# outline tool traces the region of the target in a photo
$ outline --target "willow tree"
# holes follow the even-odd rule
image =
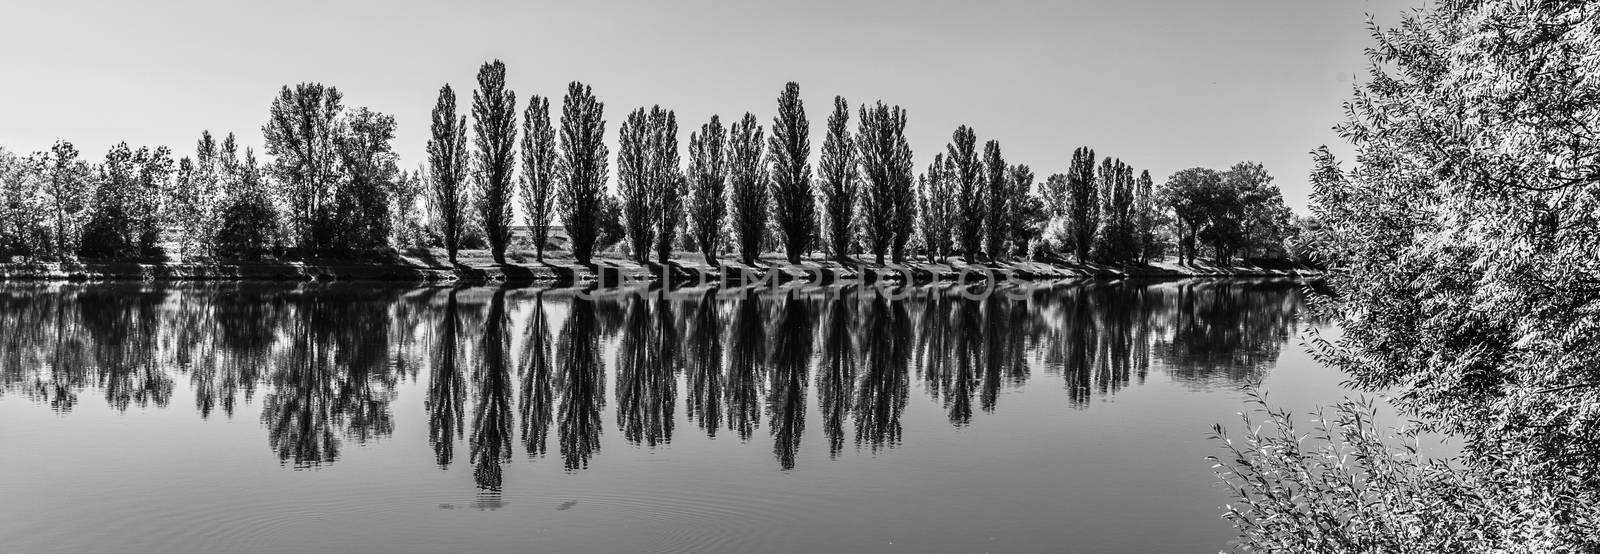
[[[477,188],[477,208],[481,224],[495,263],[505,263],[504,253],[509,242],[514,189],[512,183],[516,162],[516,125],[515,92],[505,89],[505,65],[498,59],[481,66],[478,75],[478,89],[474,91],[472,112],[474,120]]]
[[[545,246],[549,239],[550,223],[553,216],[558,156],[555,132],[550,119],[548,99],[534,94],[524,112],[521,145],[521,178],[523,206],[535,252],[536,260],[542,262]]]
[[[983,169],[984,187],[986,191],[985,236],[985,252],[990,261],[997,261],[1001,256],[1006,245],[1009,228],[1009,216],[1014,207],[1012,203],[1012,192],[1007,179],[1008,168],[998,140],[989,140],[985,145]]]
[[[451,263],[455,264],[467,216],[466,208],[468,185],[466,175],[468,165],[465,116],[457,117],[456,98],[451,87],[447,84],[441,88],[432,116],[431,137],[426,146],[430,187],[430,200],[436,227]]]
[[[708,123],[702,126],[698,133],[691,133],[688,150],[690,159],[687,174],[690,201],[689,208],[689,230],[691,237],[708,264],[715,265],[723,237],[728,201],[726,194],[727,166],[728,162],[725,151],[728,143],[726,132],[718,116],[713,115]]]
[[[564,223],[570,239],[573,256],[579,264],[590,264],[599,234],[601,221],[598,216],[604,210],[608,197],[605,191],[608,169],[608,150],[604,142],[604,105],[596,99],[590,87],[574,81],[569,86],[563,101],[563,111],[561,121],[561,158],[558,176],[560,186],[558,198]]]
[[[333,197],[338,182],[337,155],[335,145],[339,117],[343,110],[342,95],[337,88],[316,83],[301,83],[292,88],[284,86],[271,104],[268,123],[262,129],[266,144],[266,152],[274,158],[268,169],[284,189],[289,211],[290,230],[304,256],[327,244],[333,230],[331,224]]]
[[[816,235],[816,210],[810,162],[809,125],[799,93],[799,85],[790,81],[778,98],[778,114],[774,119],[769,144],[773,218],[789,263],[798,265],[802,253],[810,247]]]
[[[849,105],[841,95],[834,98],[834,109],[827,122],[827,136],[824,142],[819,163],[828,243],[831,253],[837,262],[847,261],[850,248],[855,238],[855,211],[858,192],[858,180],[855,145],[849,130]]]
[[[920,227],[930,263],[938,263],[950,254],[954,213],[954,201],[952,180],[949,176],[943,153],[936,155],[924,174],[919,177],[919,205]]]
[[[1081,147],[1074,150],[1068,169],[1065,182],[1066,216],[1068,232],[1077,261],[1081,263],[1088,259],[1091,247],[1100,223],[1100,204],[1095,178],[1095,152],[1087,147]]]
[[[969,263],[973,261],[982,245],[987,207],[984,188],[986,183],[982,164],[976,149],[976,138],[973,130],[963,124],[953,133],[951,142],[947,145],[946,162],[949,166],[948,171],[955,187],[956,199],[956,220],[957,232],[956,239],[964,257]]]
[[[890,107],[880,102],[870,109],[862,105],[856,138],[860,170],[865,188],[862,195],[865,237],[876,262],[882,265],[886,254],[892,250],[895,262],[904,262],[904,247],[914,232],[915,196],[913,185],[911,152],[904,136],[906,112],[898,106]]]
[[[728,177],[731,222],[743,264],[752,265],[758,258],[767,227],[770,199],[767,183],[768,175],[763,166],[763,131],[753,114],[746,113],[741,121],[732,125],[727,155]]]

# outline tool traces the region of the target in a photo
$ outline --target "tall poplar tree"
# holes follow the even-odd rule
[[[466,117],[457,115],[456,98],[451,87],[447,84],[441,88],[432,116],[431,137],[427,144],[427,150],[430,185],[430,199],[437,227],[450,262],[455,264],[467,216],[466,208],[468,184],[466,180],[468,162],[466,146]]]
[[[843,262],[848,259],[850,247],[855,238],[855,211],[858,194],[858,179],[855,144],[848,127],[850,114],[847,101],[841,96],[834,98],[834,109],[827,122],[827,136],[822,148],[819,169],[822,185],[828,244],[835,261]]]
[[[763,131],[753,114],[747,112],[740,122],[735,123],[731,128],[728,152],[728,181],[730,192],[730,213],[732,226],[739,248],[742,262],[747,265],[753,264],[759,256],[762,242],[766,232],[770,200],[767,182],[768,175],[763,166]]]
[[[1094,174],[1095,166],[1095,152],[1085,146],[1075,149],[1066,175],[1067,219],[1068,231],[1077,261],[1081,263],[1088,259],[1093,241],[1100,224],[1100,203]]]
[[[1010,224],[1009,216],[1012,209],[1011,200],[1011,188],[1008,183],[1007,174],[1008,169],[998,140],[990,140],[985,143],[984,169],[986,212],[985,254],[992,262],[1001,258],[1006,246]]]
[[[604,104],[596,99],[590,87],[574,81],[569,86],[563,101],[561,140],[562,153],[559,176],[559,201],[565,226],[570,238],[574,258],[581,264],[590,265],[600,230],[600,217],[608,202],[605,186],[607,178],[609,153],[604,143]]]
[[[904,246],[914,232],[915,192],[913,188],[911,153],[904,136],[906,112],[898,106],[891,108],[880,101],[873,108],[861,107],[856,138],[860,169],[865,187],[862,196],[865,238],[876,262],[882,265],[885,255],[893,251],[896,261],[903,261]]]
[[[644,108],[639,108],[629,114],[620,127],[619,148],[617,156],[618,194],[621,201],[627,240],[630,246],[630,253],[634,261],[641,263],[647,262],[654,236],[654,219],[659,199],[652,178],[652,143],[655,134],[652,118]]]
[[[521,146],[522,173],[521,178],[523,204],[537,261],[542,262],[545,246],[549,239],[550,223],[553,216],[558,157],[555,132],[549,115],[549,100],[538,95],[532,95],[524,113]]]
[[[718,116],[713,115],[708,123],[702,126],[698,133],[691,133],[689,148],[690,162],[687,176],[690,188],[690,234],[708,264],[715,265],[723,237],[728,203],[726,188],[728,160],[725,152],[728,142],[725,128],[721,124]]]
[[[769,143],[773,217],[789,263],[797,265],[803,252],[809,248],[816,235],[816,210],[810,162],[809,125],[799,93],[799,84],[790,81],[778,98],[778,114],[774,119]]]
[[[1157,226],[1159,220],[1153,182],[1152,178],[1148,170],[1143,170],[1138,178],[1135,188],[1135,230],[1138,261],[1142,263],[1148,263],[1157,253]]]
[[[974,130],[962,124],[952,135],[952,140],[947,146],[946,162],[949,166],[948,173],[954,183],[956,195],[956,208],[957,242],[967,263],[974,261],[982,244],[986,213],[985,182],[982,164],[976,149],[976,139]]]
[[[687,186],[680,162],[681,158],[678,149],[678,127],[675,112],[654,107],[651,116],[653,129],[651,166],[652,181],[656,191],[656,212],[654,220],[655,227],[657,263],[664,265],[669,261],[678,236],[678,229],[683,218],[684,198]]]
[[[512,183],[516,162],[516,125],[515,92],[505,89],[505,65],[498,59],[481,66],[478,75],[478,88],[474,91],[472,112],[474,121],[476,174],[477,182],[477,208],[481,224],[495,263],[505,263],[504,255],[510,236],[513,188]]]

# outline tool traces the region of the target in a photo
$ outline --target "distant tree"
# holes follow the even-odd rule
[[[572,245],[572,253],[579,264],[590,265],[596,244],[601,237],[601,221],[594,217],[608,207],[609,197],[605,192],[608,170],[608,152],[604,142],[604,105],[595,98],[590,87],[575,81],[570,83],[563,104],[561,136],[562,156],[559,166],[560,186],[558,199],[564,223]]]
[[[630,113],[620,128],[619,148],[617,156],[618,192],[622,207],[623,219],[631,254],[635,262],[643,263],[648,260],[654,236],[654,219],[658,210],[658,190],[653,180],[652,156],[654,155],[652,142],[655,138],[654,120],[645,109],[641,108]]]
[[[451,264],[456,262],[467,220],[467,200],[469,186],[465,176],[469,165],[466,147],[466,117],[457,115],[455,94],[447,83],[441,88],[432,116],[431,137],[427,144],[430,196],[437,228]]]
[[[726,183],[728,177],[727,134],[717,115],[713,115],[708,123],[702,126],[699,133],[691,133],[689,148],[690,159],[688,173],[690,191],[690,234],[708,264],[715,265],[723,236],[728,203]]]
[[[1095,167],[1095,152],[1087,147],[1080,147],[1074,151],[1065,180],[1068,234],[1071,239],[1077,261],[1081,263],[1088,258],[1093,240],[1100,226],[1101,206],[1094,173]]]
[[[855,238],[856,203],[859,192],[855,145],[849,130],[849,105],[841,95],[834,98],[834,109],[827,122],[827,136],[823,145],[819,164],[829,247],[835,261],[844,262],[848,260],[850,248]]]
[[[44,200],[52,221],[52,231],[44,254],[54,259],[64,260],[76,253],[79,242],[81,222],[88,205],[91,178],[91,171],[87,163],[77,158],[79,153],[69,141],[57,140],[48,151],[37,155],[41,169]]]
[[[505,251],[509,242],[514,189],[513,182],[516,160],[515,146],[517,133],[515,92],[505,89],[505,65],[498,59],[481,65],[478,75],[478,88],[474,91],[472,112],[474,121],[475,171],[477,182],[477,210],[493,260],[497,263],[505,263]]]
[[[241,177],[238,186],[223,203],[219,211],[220,226],[217,231],[216,248],[225,257],[244,260],[258,260],[266,256],[274,243],[273,231],[278,228],[278,215],[274,207],[269,188],[265,183],[252,150],[247,148],[240,171]]]
[[[1284,202],[1280,190],[1273,183],[1273,179],[1262,164],[1255,162],[1239,162],[1221,174],[1223,186],[1232,193],[1238,195],[1237,213],[1231,215],[1238,218],[1237,246],[1245,257],[1285,254],[1284,242],[1291,230],[1293,214]]]
[[[816,237],[816,209],[810,162],[809,124],[796,82],[789,82],[778,98],[778,114],[774,119],[769,143],[770,179],[774,223],[790,264],[799,264],[801,256],[810,246]]]
[[[219,212],[224,195],[217,143],[209,131],[204,131],[197,141],[194,159],[186,157],[179,160],[168,207],[168,222],[182,230],[179,239],[179,255],[187,260],[190,256],[215,256],[214,241],[217,226],[220,222]]]
[[[536,260],[542,263],[545,246],[549,239],[550,223],[553,217],[558,158],[555,133],[550,117],[548,100],[538,95],[533,95],[524,113],[521,148],[522,172],[521,180],[523,205],[535,251]]]
[[[390,209],[399,174],[398,159],[391,147],[397,123],[393,116],[372,111],[364,107],[348,112],[339,124],[336,145],[342,179],[335,203],[335,243],[340,249],[350,251],[369,251],[388,247],[392,232]]]
[[[1010,188],[1010,207],[1002,219],[1008,229],[1008,239],[1011,244],[1010,252],[1014,255],[1028,256],[1030,244],[1041,237],[1050,218],[1050,214],[1042,199],[1032,193],[1035,177],[1030,167],[1026,165],[1012,165],[1007,174],[1007,183]]]
[[[950,252],[955,213],[955,201],[952,180],[948,173],[948,169],[944,155],[941,153],[936,155],[924,174],[919,179],[919,213],[923,240],[930,263],[940,263]]]
[[[598,211],[599,216],[595,222],[596,228],[595,249],[600,250],[606,250],[614,247],[626,237],[626,232],[622,217],[622,204],[617,197],[602,192],[600,209]]]
[[[418,214],[419,200],[426,191],[421,168],[415,171],[400,171],[395,181],[390,211],[391,246],[400,249],[416,247],[423,245],[423,223]]]
[[[996,140],[990,140],[985,144],[984,163],[984,172],[986,211],[984,218],[986,225],[984,250],[990,261],[998,261],[1002,256],[1006,247],[1011,224],[1009,216],[1013,208],[1011,187],[1007,179],[1008,167],[1001,151],[1000,143]]]
[[[731,223],[739,248],[742,262],[747,265],[753,264],[759,256],[763,239],[766,232],[770,200],[767,182],[768,177],[763,165],[763,131],[753,114],[746,113],[741,121],[731,127],[727,164],[729,177]]]
[[[982,164],[976,149],[976,137],[972,129],[963,124],[952,135],[952,140],[947,146],[946,162],[949,166],[948,173],[953,180],[956,192],[957,243],[968,263],[974,261],[982,244],[987,207],[985,193],[986,182]]]
[[[885,256],[893,249],[896,262],[903,262],[904,246],[914,232],[915,193],[913,186],[911,153],[904,135],[906,112],[898,106],[891,108],[880,101],[873,108],[861,107],[856,138],[860,172],[865,186],[862,196],[865,238],[876,262],[882,265]]]
[[[334,87],[326,87],[319,83],[302,83],[291,89],[285,85],[270,107],[268,123],[262,129],[266,142],[266,152],[275,158],[268,169],[285,189],[283,195],[287,202],[290,231],[303,256],[327,245],[331,233],[332,197],[338,182],[336,141],[338,117],[343,110],[341,93]]]

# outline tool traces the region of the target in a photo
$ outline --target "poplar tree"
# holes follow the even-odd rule
[[[1090,249],[1100,223],[1100,202],[1095,180],[1095,152],[1087,147],[1080,147],[1074,151],[1066,176],[1067,221],[1068,229],[1077,262],[1082,263],[1089,257]]]
[[[1154,196],[1154,187],[1152,178],[1148,170],[1143,170],[1140,175],[1135,186],[1135,230],[1138,261],[1142,263],[1148,263],[1156,254],[1157,238],[1156,234],[1158,219],[1156,200]]]
[[[690,234],[708,264],[715,265],[723,236],[728,203],[726,192],[727,168],[728,161],[726,156],[727,136],[718,116],[713,115],[708,123],[702,126],[699,132],[690,134],[688,179],[690,188]]]
[[[678,228],[683,218],[684,202],[687,187],[678,152],[678,126],[674,112],[656,107],[652,109],[652,126],[654,131],[652,141],[651,174],[657,200],[654,222],[657,241],[657,263],[664,265],[669,261],[678,236]]]
[[[936,155],[924,174],[919,179],[919,211],[922,234],[928,257],[930,263],[939,263],[950,253],[954,212],[954,201],[952,181],[949,176],[944,154],[940,153]]]
[[[1028,165],[1014,165],[1008,170],[1006,182],[1010,191],[1009,206],[1002,220],[1007,231],[1007,239],[1011,244],[1010,252],[1014,255],[1028,255],[1028,245],[1040,236],[1049,218],[1049,214],[1041,199],[1032,193],[1035,176]]]
[[[819,164],[829,247],[836,262],[843,262],[848,259],[850,247],[855,237],[855,211],[858,193],[858,180],[855,145],[849,130],[849,105],[841,95],[834,98],[834,109],[827,122],[827,136],[823,145]]]
[[[985,143],[984,164],[984,177],[986,196],[986,213],[984,217],[986,224],[986,234],[985,253],[991,262],[999,260],[1006,246],[1008,231],[1010,230],[1011,192],[1007,177],[1007,168],[998,140],[990,140]]]
[[[466,146],[466,118],[457,116],[455,93],[447,83],[441,88],[432,116],[431,137],[427,144],[431,202],[437,227],[451,264],[455,264],[467,216],[466,208],[467,188],[466,173],[468,165]]]
[[[1113,262],[1126,262],[1137,258],[1137,231],[1134,208],[1135,183],[1131,168],[1120,160],[1107,157],[1100,164],[1097,179],[1099,184],[1100,208],[1102,224],[1097,248],[1100,258]]]
[[[622,205],[626,238],[630,246],[630,253],[634,261],[642,264],[647,261],[652,244],[654,230],[653,219],[656,213],[658,199],[652,173],[652,142],[655,133],[652,127],[652,119],[643,107],[629,113],[620,128],[619,148],[617,156],[618,192]]]
[[[809,247],[816,234],[816,210],[810,162],[809,125],[799,93],[798,83],[789,82],[778,98],[778,114],[774,119],[769,143],[773,217],[789,263],[798,265],[802,253]]]
[[[956,195],[956,208],[957,242],[967,263],[973,261],[982,245],[986,211],[985,182],[982,165],[976,150],[976,139],[974,130],[962,124],[952,135],[952,140],[947,146],[946,162],[948,166],[948,173],[954,184]]]
[[[515,93],[505,89],[505,65],[498,59],[481,66],[478,75],[478,86],[473,95],[473,113],[476,152],[477,206],[481,224],[495,263],[505,263],[504,255],[510,236],[513,191],[512,182],[516,161],[515,153],[516,127]]]
[[[604,143],[604,105],[595,98],[590,87],[574,81],[569,86],[563,101],[561,137],[562,156],[559,166],[559,201],[563,219],[571,241],[573,255],[579,264],[590,265],[600,230],[600,216],[608,203],[608,196],[605,191],[608,169],[608,150]]]
[[[904,246],[914,231],[915,195],[913,188],[911,153],[904,136],[906,112],[898,106],[888,107],[880,101],[873,108],[861,107],[856,138],[860,169],[865,187],[862,196],[865,238],[876,262],[882,265],[886,254],[892,250],[897,262],[903,262]]]
[[[549,238],[550,222],[553,216],[558,157],[555,132],[550,119],[548,99],[534,94],[524,112],[521,146],[522,171],[521,180],[523,205],[537,261],[542,262],[545,246]]]
[[[770,200],[767,182],[768,177],[763,165],[763,131],[753,114],[747,112],[741,121],[731,126],[727,163],[729,178],[731,223],[739,248],[742,262],[747,265],[753,264],[759,256],[762,242],[766,231]]]

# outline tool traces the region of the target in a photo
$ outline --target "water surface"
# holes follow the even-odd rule
[[[1043,551],[1122,552],[1217,551],[1233,536],[1216,507],[1227,500],[1209,472],[1207,429],[1241,409],[1239,385],[1260,380],[1281,404],[1306,408],[1342,397],[1338,375],[1311,362],[1294,337],[1305,324],[1299,285],[1278,281],[1194,281],[1157,283],[1051,283],[983,295],[946,285],[879,292],[838,288],[592,295],[570,290],[388,287],[360,284],[4,285],[0,292],[0,552],[434,551],[659,552],[751,551],[992,552]]]

